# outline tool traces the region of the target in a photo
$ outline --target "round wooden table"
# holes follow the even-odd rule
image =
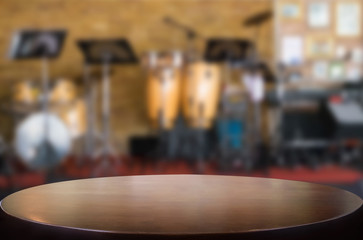
[[[153,175],[149,176],[135,176],[98,178],[55,183],[31,188],[14,193],[2,200],[1,207],[3,211],[1,224],[11,225],[12,229],[2,234],[15,235],[22,235],[28,239],[109,239],[240,239],[318,239],[341,236],[347,239],[363,239],[361,229],[363,221],[363,213],[362,201],[358,196],[346,191],[326,186],[302,182],[259,178],[201,175]]]

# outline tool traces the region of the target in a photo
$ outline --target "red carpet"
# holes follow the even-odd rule
[[[63,180],[85,178],[101,176],[128,175],[166,174],[193,174],[198,173],[193,166],[184,161],[177,161],[158,163],[133,159],[126,159],[124,158],[119,166],[110,166],[106,169],[99,171],[95,174],[95,167],[90,164],[85,164],[81,166],[76,165],[74,161],[68,159],[56,172],[54,178]],[[293,169],[282,168],[276,167],[272,167],[265,171],[256,171],[248,174],[242,169],[229,172],[220,172],[215,164],[207,164],[202,174],[217,174],[241,176],[262,177],[302,181],[321,183],[344,184],[351,184],[363,179],[363,173],[357,170],[336,165],[327,165],[315,170],[305,167],[301,167]],[[23,172],[7,177],[0,174],[0,190],[11,187],[16,189],[20,189],[32,186],[43,184],[47,181],[44,173],[34,173]]]

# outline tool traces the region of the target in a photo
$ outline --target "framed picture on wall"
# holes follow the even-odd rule
[[[308,13],[307,12],[308,23],[309,27],[314,28],[325,28],[329,26],[330,24],[330,2],[322,1],[318,2],[310,2],[308,5],[307,9]]]
[[[333,63],[332,61],[329,67],[329,76],[331,80],[343,80],[345,76],[345,74],[344,63],[340,61],[334,61]]]
[[[302,19],[302,15],[303,7],[302,0],[282,0],[278,1],[279,5],[278,9],[279,13],[279,17],[283,20],[300,20]]]
[[[336,7],[336,34],[341,37],[358,37],[362,35],[362,20],[361,16],[362,8],[362,4],[361,0],[342,0],[337,2]]]
[[[287,35],[282,38],[281,45],[281,59],[282,63],[289,66],[294,65],[300,65],[303,63],[304,59],[304,44],[303,37],[298,35]]]
[[[356,66],[352,65],[350,66],[348,66],[346,70],[346,77],[347,81],[353,82],[357,82],[362,79],[363,75],[362,74],[362,70],[360,66]]]
[[[306,40],[306,54],[309,59],[314,59],[329,58],[333,56],[334,54],[334,39],[328,34],[316,34],[314,35],[309,35]]]
[[[295,70],[290,72],[287,75],[287,80],[291,83],[297,83],[303,80],[303,76],[300,71]]]
[[[329,63],[327,61],[321,60],[323,61],[317,61],[313,63],[312,68],[312,77],[315,79],[320,80],[324,80],[328,78]]]
[[[363,64],[363,48],[359,47],[357,47],[352,50],[351,59],[352,62],[358,64]]]

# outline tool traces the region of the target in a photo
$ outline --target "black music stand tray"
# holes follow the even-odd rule
[[[208,62],[226,62],[232,64],[244,62],[248,60],[250,56],[253,45],[250,41],[243,39],[238,39],[218,38],[208,39],[204,55],[204,59]]]
[[[49,59],[58,57],[62,49],[66,35],[66,30],[18,30],[13,36],[9,53],[9,58],[14,60],[25,59],[34,59],[45,58]]]
[[[88,71],[90,65],[102,65],[102,111],[103,133],[103,145],[100,151],[95,155],[101,156],[101,162],[103,167],[107,167],[107,162],[111,160],[111,155],[116,156],[116,152],[112,146],[110,140],[110,64],[133,64],[138,62],[138,60],[134,53],[130,44],[126,39],[116,39],[89,39],[79,40],[77,43],[84,56],[85,68],[85,80],[88,84],[90,81]],[[119,162],[118,158],[115,158],[117,165]]]

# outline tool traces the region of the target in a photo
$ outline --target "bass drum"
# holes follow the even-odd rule
[[[189,126],[195,128],[207,129],[211,127],[212,123],[216,116],[220,96],[221,74],[221,70],[219,66],[215,64],[211,64],[204,62],[195,62],[186,66],[185,70],[185,74],[183,82],[182,105],[183,114]]]
[[[181,52],[176,51],[174,52],[166,52],[162,53],[152,52],[148,53],[144,58],[144,65],[146,65],[147,71],[147,110],[148,116],[151,121],[153,126],[164,129],[169,129],[173,128],[176,119],[179,112],[180,100],[180,83],[182,75],[181,74],[182,56]]]
[[[33,114],[28,117],[17,127],[15,137],[15,151],[25,165],[30,169],[34,170],[51,168],[58,165],[70,151],[71,147],[71,135],[66,125],[55,115],[41,112]]]

